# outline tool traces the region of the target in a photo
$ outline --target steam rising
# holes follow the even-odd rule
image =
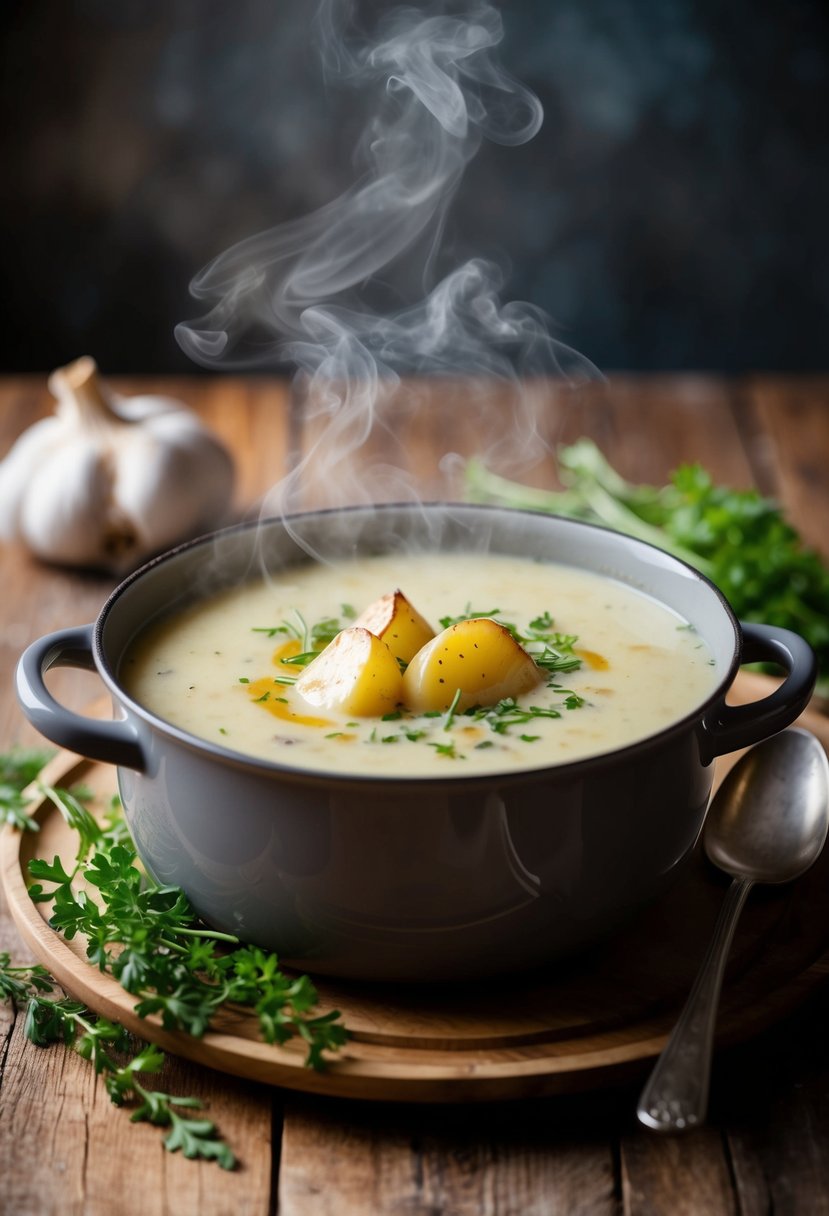
[[[288,510],[305,467],[312,463],[318,484],[328,486],[330,505],[369,500],[380,488],[402,498],[417,492],[400,472],[386,468],[349,486],[348,455],[365,443],[378,423],[385,425],[402,374],[472,377],[478,386],[497,384],[501,407],[514,412],[500,427],[502,449],[514,465],[537,447],[531,398],[536,377],[557,374],[577,383],[596,374],[589,362],[551,337],[544,314],[528,302],[500,303],[501,273],[496,263],[475,257],[436,280],[446,213],[465,169],[484,138],[506,145],[523,144],[539,130],[543,113],[538,99],[497,64],[493,53],[503,35],[500,14],[488,4],[471,3],[463,15],[429,15],[408,6],[385,14],[369,42],[348,32],[349,10],[340,0],[324,0],[317,16],[325,73],[372,91],[377,102],[356,151],[359,179],[338,198],[309,215],[246,239],[217,257],[192,281],[192,295],[212,305],[204,317],[178,325],[175,335],[187,355],[206,367],[254,368],[292,361],[305,388],[306,417],[318,436],[309,454],[278,489],[279,507]],[[416,268],[416,300],[388,316],[368,303],[372,281],[410,278]]]

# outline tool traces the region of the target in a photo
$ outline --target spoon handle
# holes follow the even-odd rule
[[[637,1109],[637,1116],[642,1123],[655,1130],[669,1132],[688,1130],[703,1123],[707,1110],[713,1039],[723,974],[737,921],[752,884],[749,879],[735,878],[728,889],[707,951],[681,1014],[642,1092]]]

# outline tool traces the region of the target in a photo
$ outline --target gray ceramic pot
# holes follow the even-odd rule
[[[119,789],[139,854],[157,880],[182,886],[205,921],[269,948],[303,970],[368,979],[457,979],[534,966],[581,947],[617,926],[625,913],[653,897],[672,879],[698,837],[709,799],[714,757],[774,734],[794,720],[807,703],[815,678],[815,658],[803,640],[784,630],[738,623],[718,590],[687,565],[644,543],[589,525],[542,515],[483,506],[388,506],[308,515],[228,530],[175,549],[129,577],[112,595],[94,625],[62,630],[33,644],[20,659],[17,692],[33,725],[54,743],[118,767]],[[682,613],[706,640],[724,674],[718,687],[693,713],[640,743],[581,761],[501,776],[412,779],[324,776],[259,761],[190,736],[130,700],[119,683],[119,665],[131,640],[150,620],[206,593],[307,558],[401,551],[408,547],[504,552],[563,562],[620,579]],[[60,706],[45,688],[43,673],[54,664],[96,669],[112,695],[117,721],[95,722]],[[774,660],[788,672],[782,686],[765,699],[746,707],[728,707],[724,697],[742,661]]]

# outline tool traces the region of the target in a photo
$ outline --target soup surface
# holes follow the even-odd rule
[[[119,676],[129,695],[156,715],[198,737],[253,756],[296,768],[370,775],[445,777],[544,767],[616,749],[666,727],[703,703],[719,676],[708,648],[688,624],[660,603],[619,582],[573,568],[508,556],[453,553],[371,557],[331,566],[311,565],[292,568],[274,580],[247,584],[198,603],[149,627],[129,650]],[[529,692],[488,705],[415,713],[401,705],[380,717],[359,717],[306,704],[293,685],[309,658],[374,601],[399,587],[436,632],[460,617],[492,617],[506,625],[540,663],[539,682]]]

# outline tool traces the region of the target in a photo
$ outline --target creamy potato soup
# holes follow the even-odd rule
[[[619,582],[573,568],[508,556],[447,553],[363,558],[334,566],[310,565],[289,570],[279,577],[226,591],[149,627],[129,651],[119,676],[131,697],[158,716],[198,737],[250,755],[294,767],[376,776],[455,776],[542,767],[612,750],[657,732],[696,708],[712,690],[718,677],[710,651],[689,625],[665,606]]]

